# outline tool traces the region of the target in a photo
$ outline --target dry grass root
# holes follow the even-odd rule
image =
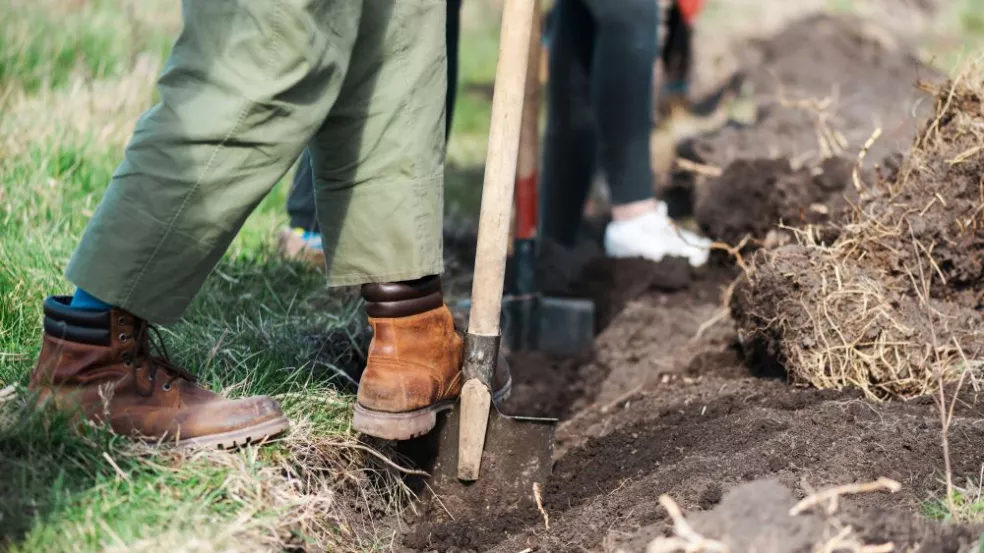
[[[975,65],[945,86],[922,85],[936,96],[936,110],[898,168],[865,190],[847,217],[824,228],[796,229],[797,243],[769,251],[760,251],[750,262],[730,304],[745,352],[753,367],[782,369],[794,383],[824,388],[856,387],[872,399],[907,398],[930,394],[948,383],[976,373],[984,366],[984,333],[980,332],[984,300],[984,84]]]

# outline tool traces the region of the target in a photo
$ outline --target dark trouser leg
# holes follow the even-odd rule
[[[692,66],[692,31],[684,22],[678,6],[675,3],[669,14],[668,33],[662,55],[664,69],[663,82],[664,93],[674,95],[686,95]]]
[[[549,80],[547,85],[548,111],[543,153],[543,169],[540,194],[540,236],[566,246],[574,245],[585,201],[590,189],[595,168],[596,148],[595,123],[589,96],[592,57],[595,29],[590,13],[580,0],[560,0],[553,11],[549,58]]]
[[[453,119],[458,81],[459,47],[460,27],[460,13],[462,0],[447,0],[446,36],[447,46],[447,79],[446,116],[446,139],[449,138]]]
[[[312,167],[310,152],[306,147],[300,159],[293,179],[287,202],[287,210],[290,217],[290,228],[298,228],[314,232],[318,229],[314,192]]]
[[[548,119],[544,150],[544,167],[541,194],[541,235],[565,245],[574,244],[584,203],[590,188],[597,154],[614,203],[620,205],[653,198],[649,145],[649,137],[652,125],[652,92],[653,64],[657,53],[656,19],[657,9],[654,0],[559,0],[550,52],[550,82],[548,86]]]
[[[313,176],[310,151],[306,148],[301,157],[292,182],[287,202],[287,209],[290,219],[290,226],[313,232],[319,232],[316,213]],[[447,0],[446,34],[447,48],[447,62],[446,133],[446,141],[450,134],[456,97],[458,67],[460,26],[460,10],[462,0]]]
[[[649,142],[652,127],[653,67],[657,54],[656,20],[657,8],[654,0],[624,0],[617,2],[606,0],[585,0],[594,18],[596,30],[593,53],[591,84],[591,97],[599,138],[600,162],[610,190],[613,204],[620,205],[653,198]]]

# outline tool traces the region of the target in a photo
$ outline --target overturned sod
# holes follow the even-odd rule
[[[784,370],[793,382],[824,388],[856,387],[872,398],[909,398],[933,392],[941,383],[956,380],[966,371],[977,372],[984,364],[984,333],[980,333],[984,294],[984,119],[980,73],[971,68],[945,87],[926,86],[936,96],[936,109],[898,168],[869,187],[843,219],[830,223],[831,229],[808,228],[797,232],[798,243],[755,255],[733,297],[731,307],[745,352],[753,366],[767,365]],[[837,236],[826,243],[819,236]]]

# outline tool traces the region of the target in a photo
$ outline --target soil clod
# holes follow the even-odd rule
[[[838,230],[838,238],[830,244],[822,243],[812,231],[797,233],[798,243],[757,255],[733,297],[732,310],[750,362],[783,366],[794,382],[824,388],[858,387],[873,399],[922,396],[970,371],[972,379],[984,365],[984,334],[980,333],[980,298],[984,290],[984,193],[980,176],[984,171],[983,134],[984,122],[979,85],[973,76],[937,91],[937,113],[924,124],[924,133],[913,145],[893,179],[866,190],[852,211],[833,224]]]

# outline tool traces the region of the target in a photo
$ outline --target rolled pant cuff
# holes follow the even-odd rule
[[[439,263],[428,267],[422,267],[418,269],[410,269],[406,271],[388,274],[366,274],[334,275],[329,277],[328,281],[328,285],[332,287],[353,286],[370,283],[376,283],[397,282],[411,280],[415,280],[426,276],[439,275],[443,273],[443,264]]]
[[[319,217],[327,264],[327,277],[330,285],[338,286],[412,279],[443,272],[442,240],[443,208],[443,173],[422,179],[363,182],[356,186],[333,190],[320,185],[317,196]]]
[[[138,298],[128,296],[124,288],[103,280],[94,272],[78,267],[78,264],[71,264],[65,274],[66,279],[78,288],[84,290],[92,296],[114,307],[123,309],[144,320],[156,325],[168,325],[177,322],[180,318],[181,314],[170,308],[161,308],[160,302],[147,303]]]
[[[190,232],[171,231],[169,226],[137,207],[126,194],[126,189],[141,191],[142,180],[130,179],[127,187],[116,181],[111,185],[81,239],[65,272],[66,278],[78,287],[105,302],[128,311],[154,324],[167,325],[178,321],[223,253],[225,241],[213,229],[209,241],[192,237]]]

